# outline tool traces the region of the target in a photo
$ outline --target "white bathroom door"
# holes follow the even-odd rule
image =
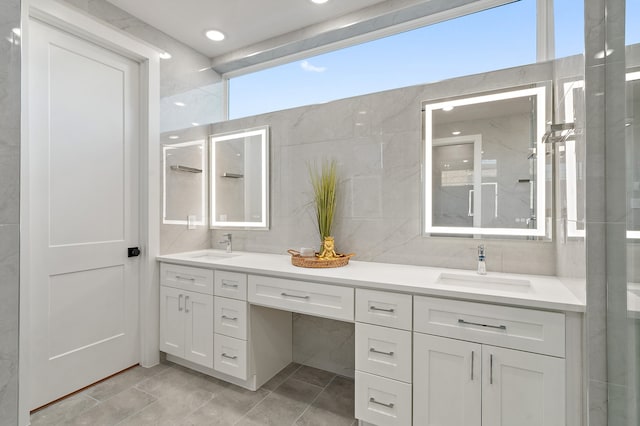
[[[30,226],[28,234],[30,298],[30,407],[36,408],[93,383],[139,362],[139,269],[137,257],[127,257],[127,248],[137,246],[139,237],[138,185],[139,147],[139,68],[138,64],[107,49],[32,19],[30,25],[28,48],[28,181],[26,185]]]

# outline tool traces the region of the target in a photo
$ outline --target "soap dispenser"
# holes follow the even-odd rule
[[[478,246],[478,264],[477,273],[481,275],[486,275],[487,271],[486,272],[485,251],[484,244],[483,246],[482,244]]]

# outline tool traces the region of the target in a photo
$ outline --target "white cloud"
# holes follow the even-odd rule
[[[316,72],[320,73],[326,71],[327,67],[320,67],[312,65],[312,64],[305,60],[301,62],[301,68],[306,71],[312,72]]]

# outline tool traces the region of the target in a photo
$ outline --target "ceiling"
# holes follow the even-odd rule
[[[260,42],[313,25],[329,21],[385,0],[331,0],[324,4],[316,4],[308,0],[128,0],[107,0],[111,3],[168,34],[187,45],[209,57],[217,57]],[[205,37],[205,32],[211,29],[221,30],[227,37],[223,42],[212,42]]]
[[[516,0],[329,0],[323,4],[316,4],[309,0],[106,0],[111,3],[207,56],[212,59],[212,68],[221,74],[243,74],[286,59],[292,60],[304,55],[318,54],[340,45],[346,45],[404,31]],[[225,41],[213,42],[205,38],[205,32],[211,29],[222,31],[226,36]]]

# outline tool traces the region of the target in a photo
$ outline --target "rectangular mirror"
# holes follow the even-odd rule
[[[548,231],[546,224],[545,145],[543,141],[548,111],[546,85],[515,89],[463,98],[424,102],[424,230],[425,234],[518,236],[527,237],[546,237]]]
[[[211,135],[210,140],[210,228],[268,229],[269,225],[269,126],[258,127],[229,133]]]
[[[187,142],[163,145],[162,149],[163,157],[163,224],[194,225],[205,225],[206,215],[205,211],[206,205],[206,158],[204,150],[205,140],[195,140]]]
[[[627,210],[627,239],[640,239],[640,148],[640,140],[638,128],[640,124],[640,71],[626,73],[626,112],[625,131],[627,147]],[[567,226],[567,237],[584,238],[585,234],[584,205],[584,168],[585,148],[582,134],[577,134],[573,137],[568,138],[565,146],[558,147],[565,155],[565,183]],[[583,105],[584,87],[584,80],[578,80],[563,83],[564,101],[564,118],[566,123],[575,123],[578,128],[585,126],[582,108],[576,106]]]

